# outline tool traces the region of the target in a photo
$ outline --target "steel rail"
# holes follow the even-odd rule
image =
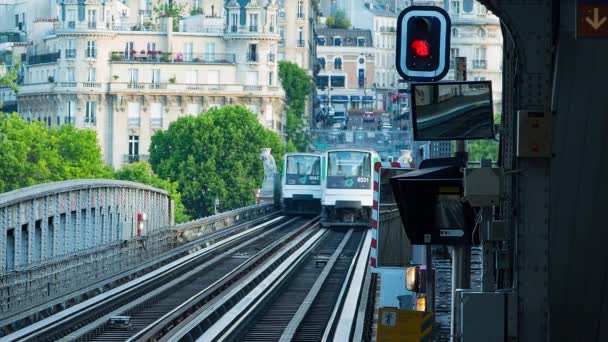
[[[33,339],[40,340],[44,334],[48,334],[67,326],[74,325],[84,315],[111,305],[114,302],[126,296],[135,292],[143,286],[155,283],[187,266],[195,264],[200,257],[206,256],[218,249],[227,245],[248,237],[260,230],[285,218],[281,216],[274,219],[242,232],[236,234],[207,247],[174,261],[154,271],[104,293],[44,319],[23,329],[17,331],[0,339],[0,341],[8,341]]]
[[[314,230],[310,229],[282,249],[261,265],[245,279],[231,288],[225,296],[209,302],[186,320],[182,322],[169,334],[163,337],[160,341],[178,341],[187,336],[191,339],[209,340],[209,336],[221,333],[227,322],[236,319],[244,309],[252,304],[264,289],[273,284],[269,279],[276,278],[284,274],[287,267],[302,256],[304,252],[313,247],[326,234],[328,230]]]
[[[342,307],[335,331],[331,337],[331,341],[351,341],[354,330],[354,324],[358,311],[362,288],[362,285],[368,270],[370,249],[371,245],[371,229],[368,228],[361,251],[358,256],[355,270],[349,283],[349,288]]]
[[[296,229],[290,232],[286,235],[270,244],[238,266],[210,285],[195,294],[169,312],[165,314],[131,337],[126,341],[141,341],[156,340],[163,336],[172,328],[190,316],[192,312],[200,308],[214,298],[218,297],[222,293],[231,285],[240,280],[253,270],[262,262],[271,256],[286,244],[294,239],[318,221],[318,217],[306,222]],[[233,249],[231,252],[235,252],[240,246]]]

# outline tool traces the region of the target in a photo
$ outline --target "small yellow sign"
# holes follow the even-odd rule
[[[425,312],[410,310],[401,310],[394,308],[379,308],[377,336],[377,342],[412,342],[431,341],[431,335],[433,323],[433,314],[430,312]]]

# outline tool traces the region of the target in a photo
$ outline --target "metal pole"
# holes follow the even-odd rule
[[[459,325],[457,311],[455,305],[455,299],[456,289],[470,289],[471,255],[470,246],[454,246],[452,249],[452,281],[451,324],[451,331],[452,341],[459,341],[460,337],[456,335],[456,327]],[[456,80],[462,81],[466,80],[466,57],[456,57]],[[467,154],[465,141],[455,141],[455,157],[462,160],[466,167],[467,159]]]
[[[432,260],[432,245],[425,245],[425,253],[426,275],[426,311],[435,313],[435,283],[432,274],[433,265]]]

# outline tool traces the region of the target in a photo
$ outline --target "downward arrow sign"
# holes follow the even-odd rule
[[[607,18],[605,17],[601,17],[603,18],[599,19],[599,10],[598,8],[594,8],[593,10],[594,16],[592,21],[589,17],[585,17],[585,21],[595,30],[597,30],[606,22]]]

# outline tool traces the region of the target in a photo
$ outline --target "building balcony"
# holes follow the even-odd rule
[[[297,41],[298,48],[299,47],[304,47],[305,45],[305,41],[300,39],[300,40]]]
[[[212,84],[190,83],[139,83],[117,82],[112,82],[110,85],[110,93],[142,94],[165,95],[194,94],[192,95],[218,94],[235,95],[233,96],[245,95],[245,93],[259,93],[260,96],[268,96],[283,95],[280,86],[275,86],[253,85],[231,84]]]
[[[152,11],[148,9],[149,10],[139,10],[139,15],[143,16],[144,17],[151,17]]]
[[[89,29],[97,29],[97,22],[88,22],[87,27]]]
[[[258,32],[258,26],[256,25],[253,25],[249,26],[249,32]]]
[[[298,12],[297,15],[297,19],[300,20],[304,20],[305,18],[305,14],[302,12]]]
[[[75,59],[77,55],[76,49],[65,49],[65,58],[68,59]]]
[[[140,154],[134,155],[125,154],[124,157],[124,163],[133,163],[141,161],[149,162],[149,155],[144,155]]]
[[[150,119],[150,127],[153,128],[162,128],[163,122],[162,117],[153,117],[151,118]]]
[[[235,25],[231,26],[230,25],[230,29],[229,32],[233,33],[237,33],[238,31],[238,26],[233,26]]]
[[[50,93],[56,91],[68,91],[73,92],[81,89],[84,91],[97,93],[101,92],[105,92],[107,88],[106,84],[98,82],[87,82],[65,81],[54,82],[36,83],[32,83],[21,85],[19,93],[22,95],[27,94]]]
[[[114,63],[182,63],[205,64],[235,64],[235,54],[230,54],[208,53],[203,54],[183,53],[165,53],[150,51],[140,51],[140,53],[133,52],[126,55],[121,51],[116,51],[110,53],[110,61]]]
[[[28,57],[28,64],[31,65],[47,63],[55,63],[60,57],[60,52],[55,52],[57,53],[50,53],[37,55],[33,55]]]
[[[485,60],[473,60],[473,68],[476,69],[487,69],[487,61]]]
[[[123,31],[144,32],[166,32],[167,30],[166,26],[161,24],[145,23],[123,23],[119,24],[112,25],[110,30],[117,31]]]
[[[129,117],[128,120],[128,127],[131,128],[139,128],[141,124],[141,118],[139,117]]]

